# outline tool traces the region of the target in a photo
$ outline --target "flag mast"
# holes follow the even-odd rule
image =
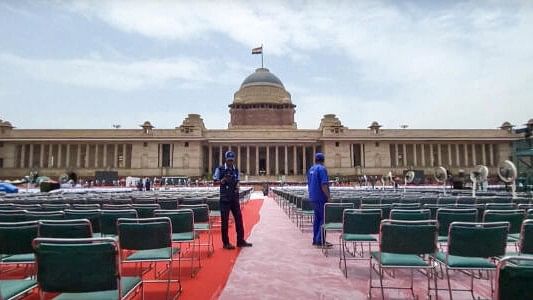
[[[264,68],[263,59],[263,51],[264,53],[263,48],[263,44],[261,44],[261,68]]]
[[[252,55],[257,54],[261,54],[261,68],[264,68],[264,64],[263,49],[263,45],[262,43],[260,47],[253,48],[252,51]]]

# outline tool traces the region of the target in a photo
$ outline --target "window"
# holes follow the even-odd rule
[[[336,147],[339,147],[339,144],[341,143],[337,142],[335,144]]]
[[[171,148],[170,146],[172,145],[168,144],[163,144],[162,147],[162,157],[161,166],[164,167],[170,167]]]
[[[379,147],[380,146],[379,142],[375,142],[375,147]]]
[[[189,147],[189,142],[185,142],[184,147]]]
[[[0,147],[3,147],[4,145],[4,143],[2,142],[0,142]]]
[[[148,145],[147,141],[146,143],[145,141],[143,144],[144,147],[147,147]]]
[[[2,158],[0,158],[0,168],[3,168],[4,166],[4,159]]]

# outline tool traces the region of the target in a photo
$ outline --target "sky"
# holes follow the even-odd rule
[[[295,118],[299,128],[317,129],[324,114],[336,114],[347,128],[365,128],[374,120],[389,128],[397,128],[405,124],[414,129],[435,128],[498,128],[505,120],[520,126],[533,117],[533,1],[207,1],[50,1],[0,0],[0,119],[7,120],[18,128],[110,128],[117,123],[123,128],[136,128],[147,119],[157,128],[175,128],[190,113],[200,113],[208,129],[228,128],[229,116],[228,105],[244,79],[262,64],[260,55],[251,55],[251,49],[263,44],[265,66],[281,80],[297,106]]]

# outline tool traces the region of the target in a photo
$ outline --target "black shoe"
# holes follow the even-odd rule
[[[246,242],[248,241],[243,241],[238,243],[237,242],[237,247],[241,247],[239,248],[246,247],[252,247],[253,244],[251,243]]]
[[[325,242],[324,245],[321,243],[313,243],[313,246],[319,247],[322,248],[322,247],[327,248],[332,248],[333,246],[334,245],[328,242]]]
[[[231,250],[235,249],[235,246],[230,243],[226,244],[224,244],[223,247],[224,249]]]

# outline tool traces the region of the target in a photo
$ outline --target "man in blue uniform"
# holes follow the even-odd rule
[[[214,182],[220,184],[220,199],[221,223],[221,231],[223,246],[224,249],[235,249],[235,246],[229,242],[228,229],[229,213],[231,212],[234,218],[237,236],[237,247],[249,247],[253,246],[244,239],[244,230],[242,217],[239,200],[239,185],[240,177],[238,169],[234,165],[235,153],[231,151],[227,151],[225,154],[225,164],[217,168],[213,177]]]
[[[322,246],[321,227],[323,223],[324,211],[324,204],[329,201],[330,197],[329,184],[329,180],[327,170],[324,164],[325,156],[321,153],[316,153],[315,158],[315,163],[309,170],[307,175],[308,183],[308,191],[310,200],[314,208],[313,231],[313,245],[318,246]],[[330,243],[324,243],[325,246],[330,247]]]

